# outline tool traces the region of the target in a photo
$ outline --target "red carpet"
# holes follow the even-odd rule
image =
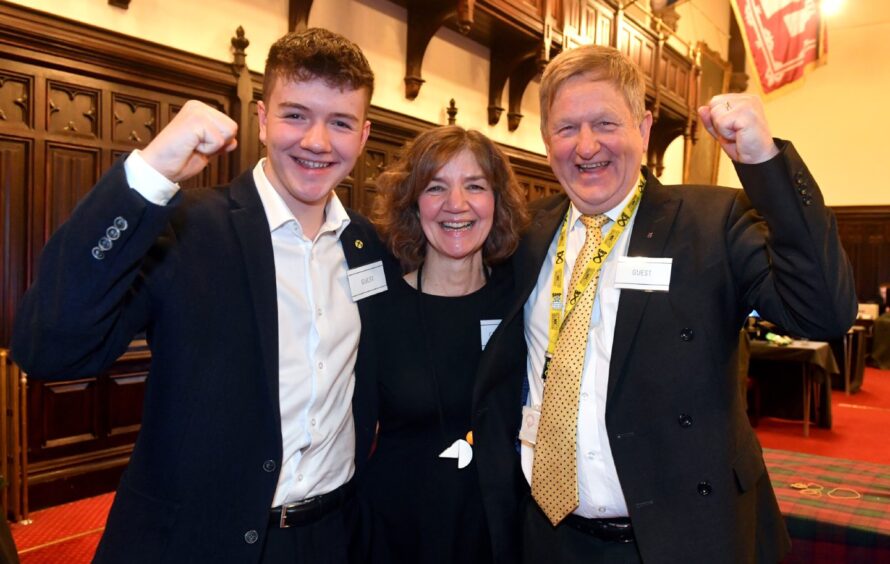
[[[106,519],[114,494],[109,493],[98,496],[31,513],[31,524],[26,525],[15,523],[10,526],[22,564],[77,564],[90,562],[94,553],[105,524]]]
[[[755,430],[764,447],[890,465],[890,375],[890,371],[866,367],[862,390],[847,397],[843,391],[832,390],[832,429],[822,429],[810,425],[810,437],[802,436],[802,425],[800,421],[789,421],[766,417],[762,418]]]

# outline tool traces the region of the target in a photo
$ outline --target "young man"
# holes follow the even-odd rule
[[[234,148],[236,125],[228,117],[199,102],[189,102],[145,149],[116,164],[96,185],[44,249],[38,278],[20,306],[13,339],[14,357],[33,378],[70,378],[102,371],[124,351],[135,334],[145,330],[152,352],[142,425],[129,466],[122,479],[96,557],[96,562],[346,562],[356,519],[351,497],[357,426],[364,445],[374,422],[354,421],[351,405],[364,295],[384,290],[383,250],[366,220],[345,210],[333,190],[353,167],[370,133],[367,112],[373,89],[373,73],[358,47],[342,37],[318,28],[281,37],[270,49],[265,71],[264,98],[259,104],[260,137],[269,155],[226,187],[179,192],[176,183],[198,173],[212,156]],[[369,268],[360,278],[349,275],[358,266]]]
[[[744,95],[721,95],[699,110],[703,122],[734,162],[745,190],[700,186],[663,186],[641,162],[646,153],[653,116],[644,107],[645,80],[640,70],[616,49],[588,45],[560,54],[546,67],[541,84],[542,132],[552,168],[567,194],[537,202],[533,224],[515,257],[525,316],[530,391],[520,432],[522,465],[532,491],[524,518],[523,553],[526,562],[777,562],[788,552],[789,542],[756,439],[739,400],[736,356],[738,332],[752,308],[793,334],[825,340],[843,334],[855,318],[856,302],[850,266],[843,253],[832,214],[826,209],[816,183],[790,143],[771,138],[759,99]]]

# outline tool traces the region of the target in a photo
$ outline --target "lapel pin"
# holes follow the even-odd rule
[[[654,232],[648,232],[647,236],[647,239],[652,239],[654,235]]]
[[[357,249],[362,249],[364,245],[363,241],[358,239],[356,240],[355,240],[354,244]]]

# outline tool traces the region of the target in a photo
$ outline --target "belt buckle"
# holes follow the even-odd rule
[[[290,525],[287,524],[287,511],[290,509],[302,506],[311,502],[317,498],[315,497],[284,504],[282,504],[281,509],[279,523],[279,528],[290,528]]]

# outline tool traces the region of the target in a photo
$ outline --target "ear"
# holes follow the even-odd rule
[[[639,126],[639,131],[642,139],[643,153],[647,153],[651,128],[653,121],[653,117],[651,112],[647,110]]]
[[[366,143],[370,133],[371,127],[371,122],[367,119],[362,126],[362,135],[361,146],[363,150]]]
[[[266,133],[267,121],[268,117],[264,101],[260,100],[257,104],[258,117],[259,125],[259,138],[261,142],[265,145],[266,141]]]

